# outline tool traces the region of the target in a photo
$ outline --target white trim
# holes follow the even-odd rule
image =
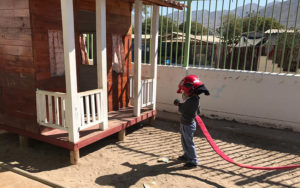
[[[107,83],[107,59],[106,38],[106,0],[96,0],[96,29],[97,61],[98,86],[98,88],[104,90],[101,94],[101,98],[100,100],[102,104],[102,108],[101,110],[102,114],[103,122],[100,126],[100,130],[104,130],[108,128],[108,110]]]
[[[152,25],[152,39],[151,58],[150,63],[151,61],[151,75],[153,79],[153,87],[152,91],[153,93],[152,97],[153,109],[154,111],[156,108],[156,101],[157,83],[157,70],[158,52],[158,44],[159,26],[159,7],[156,5],[153,6]]]
[[[134,115],[138,117],[139,115],[140,117],[141,109],[141,101],[142,93],[141,88],[142,90],[141,83],[141,66],[142,56],[141,58],[142,50],[142,43],[141,39],[142,31],[142,10],[143,4],[141,0],[135,0],[135,12],[134,17],[135,15],[135,20],[134,35],[136,35],[134,42],[134,92]]]
[[[79,130],[78,128],[80,124],[79,111],[78,99],[77,90],[77,78],[76,65],[75,42],[74,21],[73,4],[73,0],[61,0],[61,6],[62,22],[63,34],[64,56],[65,69],[66,91],[66,125],[68,128],[69,137],[69,141],[75,143],[79,140]]]

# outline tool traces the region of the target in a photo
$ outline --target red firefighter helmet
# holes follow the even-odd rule
[[[180,84],[179,82],[177,93],[181,93],[183,90],[188,96],[192,94],[194,90],[195,89],[203,85],[203,84],[200,80],[196,75],[189,75],[187,76],[181,80]]]

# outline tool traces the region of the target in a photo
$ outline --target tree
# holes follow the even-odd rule
[[[266,31],[272,28],[273,29],[282,29],[285,27],[282,25],[278,22],[277,22],[275,18],[265,18],[265,22],[264,31],[263,28],[263,22],[258,28],[258,30],[261,31],[265,32]]]
[[[191,24],[191,34],[196,35],[194,34],[198,35],[202,35],[202,32],[204,36],[205,35],[207,34],[207,28],[206,28],[200,23],[195,22],[197,21],[192,21]],[[186,22],[184,22],[179,25],[179,30],[182,32],[186,30]]]
[[[226,36],[228,35],[228,43],[230,44],[238,42],[240,37],[242,33],[253,32],[255,32],[253,31],[265,33],[264,32],[272,28],[273,29],[280,29],[284,27],[273,18],[264,18],[258,15],[254,14],[248,14],[248,16],[242,19],[243,18],[234,18],[234,15],[224,16],[223,20],[222,29],[223,39],[226,40]],[[220,31],[221,29],[222,28],[217,29]]]
[[[273,29],[281,29],[285,27],[278,22],[277,22],[275,18],[264,18],[260,16],[251,16],[253,17],[244,18],[243,21],[243,33],[248,31],[248,25],[249,27],[249,31],[265,32],[266,31],[272,28]]]
[[[167,28],[167,33],[171,34],[172,30],[172,26],[173,28],[173,32],[177,32],[178,30],[178,28],[174,21],[172,19],[165,16],[160,16],[159,21],[159,33],[161,33],[161,28],[162,30],[162,34],[164,35],[166,34],[166,30]],[[145,34],[151,34],[151,19],[153,18],[146,18],[142,24],[142,33]],[[169,26],[168,27],[168,28],[165,27]],[[168,21],[168,25],[167,23]],[[146,24],[147,22],[147,26]]]
[[[299,64],[297,68],[297,66],[299,59],[300,42],[300,32],[299,30],[295,30],[295,32],[291,33],[282,33],[278,34],[278,38],[277,55],[273,62],[278,65],[278,67],[282,66],[283,71],[289,71],[294,72],[299,68]]]
[[[222,38],[224,41],[228,41],[229,44],[235,43],[239,40],[241,33],[242,35],[243,30],[241,26],[242,22],[243,21],[239,18],[238,17],[235,21],[235,16],[233,15],[227,15],[226,17],[225,15],[223,19],[224,21],[221,26],[222,28]],[[221,28],[217,29],[220,31],[221,31]]]

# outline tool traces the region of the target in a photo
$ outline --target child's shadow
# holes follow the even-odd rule
[[[139,180],[145,177],[151,177],[156,176],[162,174],[166,174],[180,176],[188,178],[192,178],[210,185],[217,187],[224,187],[214,182],[191,175],[183,174],[178,172],[174,172],[172,171],[188,170],[190,170],[189,169],[182,166],[171,167],[174,165],[178,165],[180,163],[177,161],[173,161],[173,162],[161,164],[154,165],[150,166],[145,163],[137,164],[131,164],[127,162],[122,164],[123,165],[128,167],[132,169],[131,170],[125,173],[121,174],[114,174],[102,176],[98,177],[95,182],[100,185],[105,186],[103,185],[108,185],[113,186],[117,188],[126,188],[136,184]]]

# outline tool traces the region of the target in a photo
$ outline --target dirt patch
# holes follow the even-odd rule
[[[50,187],[38,182],[25,177],[12,172],[0,167],[0,187],[3,188],[7,187],[12,188],[20,188],[18,187],[27,188],[50,188]]]
[[[35,141],[31,142],[31,147],[24,151],[19,149],[17,136],[10,134],[4,134],[0,135],[0,160],[28,171],[34,173],[39,176],[51,180],[67,187],[143,187],[143,183],[156,182],[157,187],[274,187],[300,187],[300,169],[296,169],[288,171],[256,171],[248,169],[242,169],[226,162],[216,155],[198,129],[196,133],[195,142],[197,149],[199,163],[199,167],[194,169],[187,169],[183,167],[183,163],[175,160],[182,152],[180,140],[179,127],[177,123],[161,121],[156,121],[154,126],[147,126],[137,125],[130,129],[125,142],[117,142],[115,135],[80,150],[81,154],[80,164],[76,166],[69,165],[69,158],[68,151],[51,145]],[[209,130],[219,147],[229,156],[241,163],[259,166],[271,166],[286,165],[300,163],[300,148],[283,142],[278,142],[239,135],[218,130]],[[157,162],[157,158],[162,157],[169,157],[171,160],[167,163],[163,163]]]

